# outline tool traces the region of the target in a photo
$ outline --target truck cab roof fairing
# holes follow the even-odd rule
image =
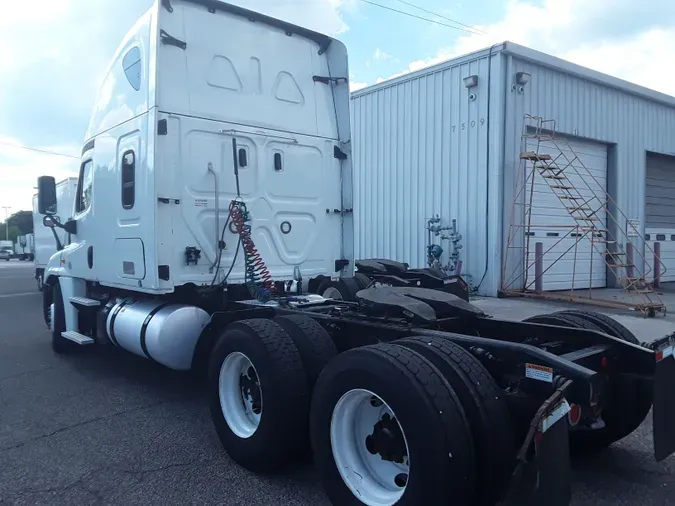
[[[246,18],[253,22],[260,22],[283,30],[288,34],[295,34],[316,42],[320,47],[319,54],[322,54],[330,45],[334,39],[328,36],[263,14],[241,7],[218,0],[182,0],[186,2],[202,5],[210,10],[220,10],[232,13]],[[172,12],[172,0],[160,0],[163,7]]]

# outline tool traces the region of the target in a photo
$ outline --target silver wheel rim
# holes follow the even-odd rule
[[[42,290],[43,288],[43,282],[42,277],[38,277],[37,280],[37,285],[39,290]]]
[[[221,409],[225,420],[232,432],[240,438],[249,438],[255,433],[259,425],[263,407],[262,402],[262,391],[257,371],[249,358],[241,352],[233,352],[226,357],[221,366],[219,377],[219,397]]]
[[[322,296],[325,298],[336,300],[343,300],[342,294],[341,294],[337,288],[333,287],[328,287],[324,292]]]
[[[53,302],[49,308],[49,327],[52,332],[54,332],[55,328],[54,323],[54,310],[55,306]]]
[[[331,421],[330,434],[333,457],[337,468],[345,484],[356,497],[367,506],[392,506],[400,500],[406,489],[410,469],[408,445],[403,430],[390,407],[377,395],[367,390],[355,389],[344,394],[337,403],[334,409]]]

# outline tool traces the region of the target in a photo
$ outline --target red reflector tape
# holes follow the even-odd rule
[[[576,426],[581,418],[581,407],[577,404],[570,404],[570,410],[568,414],[568,419],[571,426]]]
[[[535,435],[535,442],[538,446],[543,440],[543,434],[541,431],[537,431]]]
[[[656,357],[656,362],[659,362],[668,357],[673,356],[673,346],[668,346],[658,351],[657,351],[655,355]]]

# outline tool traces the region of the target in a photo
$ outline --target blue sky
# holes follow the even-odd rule
[[[675,2],[671,0],[504,0],[443,1],[439,0],[405,0],[425,9],[476,27],[488,35],[476,35],[417,20],[370,5],[362,0],[231,0],[243,6],[338,37],[347,44],[350,55],[350,86],[354,89],[403,73],[409,72],[494,43],[509,40],[675,96],[675,20]],[[32,0],[28,2],[13,2],[0,18],[0,206],[10,205],[13,212],[31,207],[31,197],[37,176],[46,173],[62,178],[76,173],[79,163],[77,159],[88,122],[90,110],[107,64],[119,41],[140,15],[152,4],[152,0]],[[399,0],[370,0],[387,6],[447,23],[445,19],[417,10]],[[12,147],[17,144],[69,154],[75,158],[44,155]]]
[[[352,79],[357,82],[373,84],[378,78],[385,78],[405,70],[410,62],[432,58],[441,51],[448,50],[459,36],[466,35],[466,31],[456,30],[426,22],[373,6],[358,0],[344,10],[343,19],[348,27],[347,31],[339,35],[349,48]],[[473,1],[457,2],[445,2],[437,0],[415,0],[411,2],[427,10],[468,25],[486,25],[501,18],[505,9],[504,2],[489,0],[479,3]],[[393,0],[382,0],[375,2],[400,10],[448,24],[453,24],[447,20]],[[487,40],[484,45],[491,44]]]

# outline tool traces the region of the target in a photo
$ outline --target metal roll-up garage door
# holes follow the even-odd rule
[[[535,242],[542,242],[544,253],[543,270],[543,289],[548,291],[570,289],[597,288],[606,286],[606,265],[604,257],[606,246],[604,242],[591,243],[590,234],[579,240],[576,234],[584,234],[584,230],[572,231],[577,225],[589,225],[589,223],[577,221],[569,215],[568,207],[575,205],[575,201],[560,200],[541,175],[536,173],[532,202],[532,226],[529,230],[530,254],[528,276],[528,284],[535,279],[533,263],[535,259]],[[559,157],[561,151],[576,168],[569,167],[564,170],[565,180],[556,180],[552,183],[575,188],[592,209],[597,220],[593,222],[599,230],[605,230],[607,217],[605,208],[607,181],[607,145],[585,140],[571,139],[562,140],[560,136],[556,136],[556,142],[542,141],[538,147],[536,139],[529,139],[528,151],[551,155],[562,169],[566,164],[565,157]],[[592,199],[595,194],[600,200]],[[561,240],[570,231],[569,236]]]
[[[661,281],[675,281],[675,157],[651,153],[647,153],[646,174],[645,239],[653,251],[655,242],[661,242],[661,261],[667,270],[661,275]],[[646,259],[649,265],[653,265],[653,255],[649,248],[646,252]]]

